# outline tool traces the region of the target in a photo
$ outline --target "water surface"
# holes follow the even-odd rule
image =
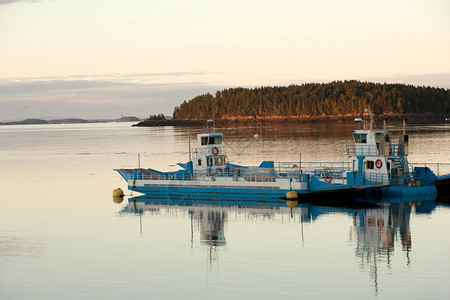
[[[238,202],[221,206],[176,199],[161,201],[127,197],[121,204],[113,203],[111,192],[119,186],[128,193],[125,183],[113,169],[142,166],[165,170],[177,170],[176,163],[188,161],[188,136],[192,141],[201,128],[137,128],[125,123],[81,124],[0,126],[1,201],[0,225],[0,299],[170,299],[189,298],[248,299],[351,298],[448,299],[450,292],[448,281],[450,277],[450,237],[446,231],[450,224],[450,206],[434,202],[410,201],[365,208],[301,205],[294,208],[265,206],[244,207]],[[350,133],[354,124],[313,124],[309,125],[259,128],[226,128],[224,146],[231,162],[257,165],[261,160],[297,161],[348,161],[344,145],[351,143]],[[410,162],[450,162],[450,124],[435,125],[412,125],[407,128],[410,134]]]

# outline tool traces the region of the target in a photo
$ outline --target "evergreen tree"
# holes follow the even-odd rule
[[[174,119],[196,119],[251,116],[256,117],[279,116],[308,116],[350,114],[362,113],[366,107],[370,107],[374,113],[421,113],[425,112],[440,113],[450,113],[450,90],[441,88],[423,87],[415,87],[411,85],[363,82],[355,81],[334,81],[330,83],[313,83],[298,85],[291,85],[287,87],[260,87],[251,89],[239,87],[218,91],[213,95],[208,93],[198,96],[175,107],[173,114]]]

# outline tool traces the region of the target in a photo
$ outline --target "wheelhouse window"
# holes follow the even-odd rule
[[[212,142],[210,143],[213,144],[222,144],[222,137],[220,136],[215,136],[217,137],[212,137],[210,138]]]
[[[374,169],[374,161],[366,161],[366,169]]]
[[[355,134],[353,135],[354,137],[355,143],[367,143],[367,134]]]
[[[217,166],[223,166],[224,164],[224,157],[214,157],[214,165]]]
[[[201,145],[213,145],[222,144],[223,137],[221,136],[212,136],[214,137],[208,136],[210,137],[201,137]]]

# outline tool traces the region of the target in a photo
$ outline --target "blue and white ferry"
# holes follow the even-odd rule
[[[365,191],[366,197],[369,191],[371,196],[377,199],[384,198],[419,198],[429,200],[434,200],[437,196],[437,190],[435,184],[448,178],[450,178],[450,174],[439,177],[431,170],[430,165],[438,166],[438,164],[410,163],[407,158],[409,153],[409,137],[406,133],[406,121],[403,121],[403,130],[398,139],[398,143],[393,143],[393,139],[390,133],[386,129],[386,122],[383,123],[383,130],[378,130],[375,125],[372,114],[368,108],[365,113],[368,113],[370,120],[366,121],[359,118],[354,121],[362,123],[362,129],[353,130],[352,134],[355,142],[354,145],[347,145],[346,149],[351,162],[351,168],[353,175],[357,174],[361,175],[354,180],[347,178],[347,184],[370,188]]]
[[[435,182],[450,178],[449,174],[439,179],[428,166],[413,166],[407,161],[408,149],[408,136],[405,132],[405,124],[398,144],[393,144],[391,136],[384,125],[382,130],[376,130],[372,115],[368,109],[370,121],[359,119],[354,120],[362,124],[362,128],[352,131],[355,143],[346,147],[350,162],[323,163],[262,161],[259,166],[247,166],[234,164],[229,162],[222,146],[224,137],[222,133],[216,132],[213,121],[207,121],[205,132],[197,135],[197,148],[193,149],[188,163],[179,163],[180,171],[164,172],[153,169],[116,169],[127,182],[130,190],[157,197],[168,195],[175,197],[188,197],[192,199],[213,200],[227,200],[246,199],[250,201],[269,201],[289,198],[310,199],[328,197],[335,199],[345,199],[366,196],[378,198],[387,197],[401,197],[418,196],[429,199],[435,199],[437,194]]]

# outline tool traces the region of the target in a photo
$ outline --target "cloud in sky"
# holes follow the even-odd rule
[[[61,117],[100,118],[115,118],[124,115],[133,115],[139,117],[145,117],[151,114],[163,113],[167,115],[171,115],[175,106],[200,94],[208,92],[212,93],[224,87],[210,81],[206,83],[205,78],[216,73],[198,71],[194,72],[141,73],[125,74],[102,74],[55,76],[47,76],[24,78],[0,78],[0,121],[50,116]]]
[[[132,0],[88,1],[62,0],[56,1],[0,0],[0,120],[51,115],[65,117],[105,118],[125,114],[144,116],[160,112],[171,114],[174,106],[197,95],[218,90],[224,87],[301,84],[307,82],[323,82],[354,79],[381,82],[397,82],[449,88],[450,42],[449,0],[398,0],[363,1],[351,0],[298,1],[294,0],[278,1],[267,0],[253,1],[232,0],[226,1],[183,0],[163,1]]]
[[[138,83],[154,83],[182,82],[191,82],[193,78],[198,78],[201,76],[211,76],[219,73],[198,71],[196,72],[176,72],[154,73],[138,73],[124,74],[120,73],[106,74],[83,74],[60,76],[50,76],[28,77],[26,78],[20,77],[0,78],[0,81],[19,82],[48,81],[72,81],[83,80],[87,81],[91,80],[96,81],[103,81],[119,83],[119,82]]]
[[[77,117],[89,119],[104,118],[114,118],[131,115],[139,117],[146,117],[151,114],[163,113],[167,115],[171,115],[175,106],[200,94],[208,92],[213,93],[222,87],[200,82],[193,82],[178,84],[149,84],[118,82],[102,80],[53,80],[41,81],[34,80],[20,82],[6,81],[0,82],[0,120],[4,121],[29,118],[56,117],[60,118]]]
[[[159,73],[200,70],[221,72],[222,76],[215,78],[224,85],[265,85],[292,78],[329,78],[336,81],[351,77],[385,76],[398,73],[405,74],[440,73],[449,71],[450,49],[449,0],[371,1],[343,0],[305,1],[288,0],[279,2],[270,0],[250,1],[231,0],[226,2],[197,0],[188,1],[178,0],[169,1],[125,0],[93,1],[60,0],[56,1],[39,1],[39,5],[1,5],[0,10],[0,64],[3,77],[65,76],[72,73],[79,74],[147,73]],[[3,4],[18,3],[11,0],[3,0]]]
[[[55,117],[60,118],[76,117],[89,119],[102,118],[117,118],[123,115],[132,115],[143,118],[151,114],[163,113],[171,116],[174,107],[197,96],[208,92],[213,94],[217,91],[229,87],[206,81],[192,80],[196,75],[200,76],[204,75],[211,76],[212,74],[201,72],[181,72],[177,73],[110,74],[92,75],[74,75],[60,78],[54,77],[29,78],[25,79],[15,78],[0,81],[0,121],[5,121],[29,118]],[[414,75],[369,78],[346,78],[349,80],[354,79],[384,83],[399,83],[447,88],[450,88],[450,73]],[[273,85],[280,85],[299,84],[311,82],[329,82],[335,79],[294,79],[284,82],[277,82]],[[168,77],[173,80],[167,82]]]
[[[404,75],[398,75],[382,77],[372,77],[362,78],[359,80],[366,81],[370,81],[384,83],[384,82],[389,83],[397,83],[413,85],[418,86],[428,86],[441,88],[450,89],[450,72],[446,73],[428,74]]]
[[[41,1],[39,0],[0,0],[0,5],[4,5],[16,3],[35,3]]]

